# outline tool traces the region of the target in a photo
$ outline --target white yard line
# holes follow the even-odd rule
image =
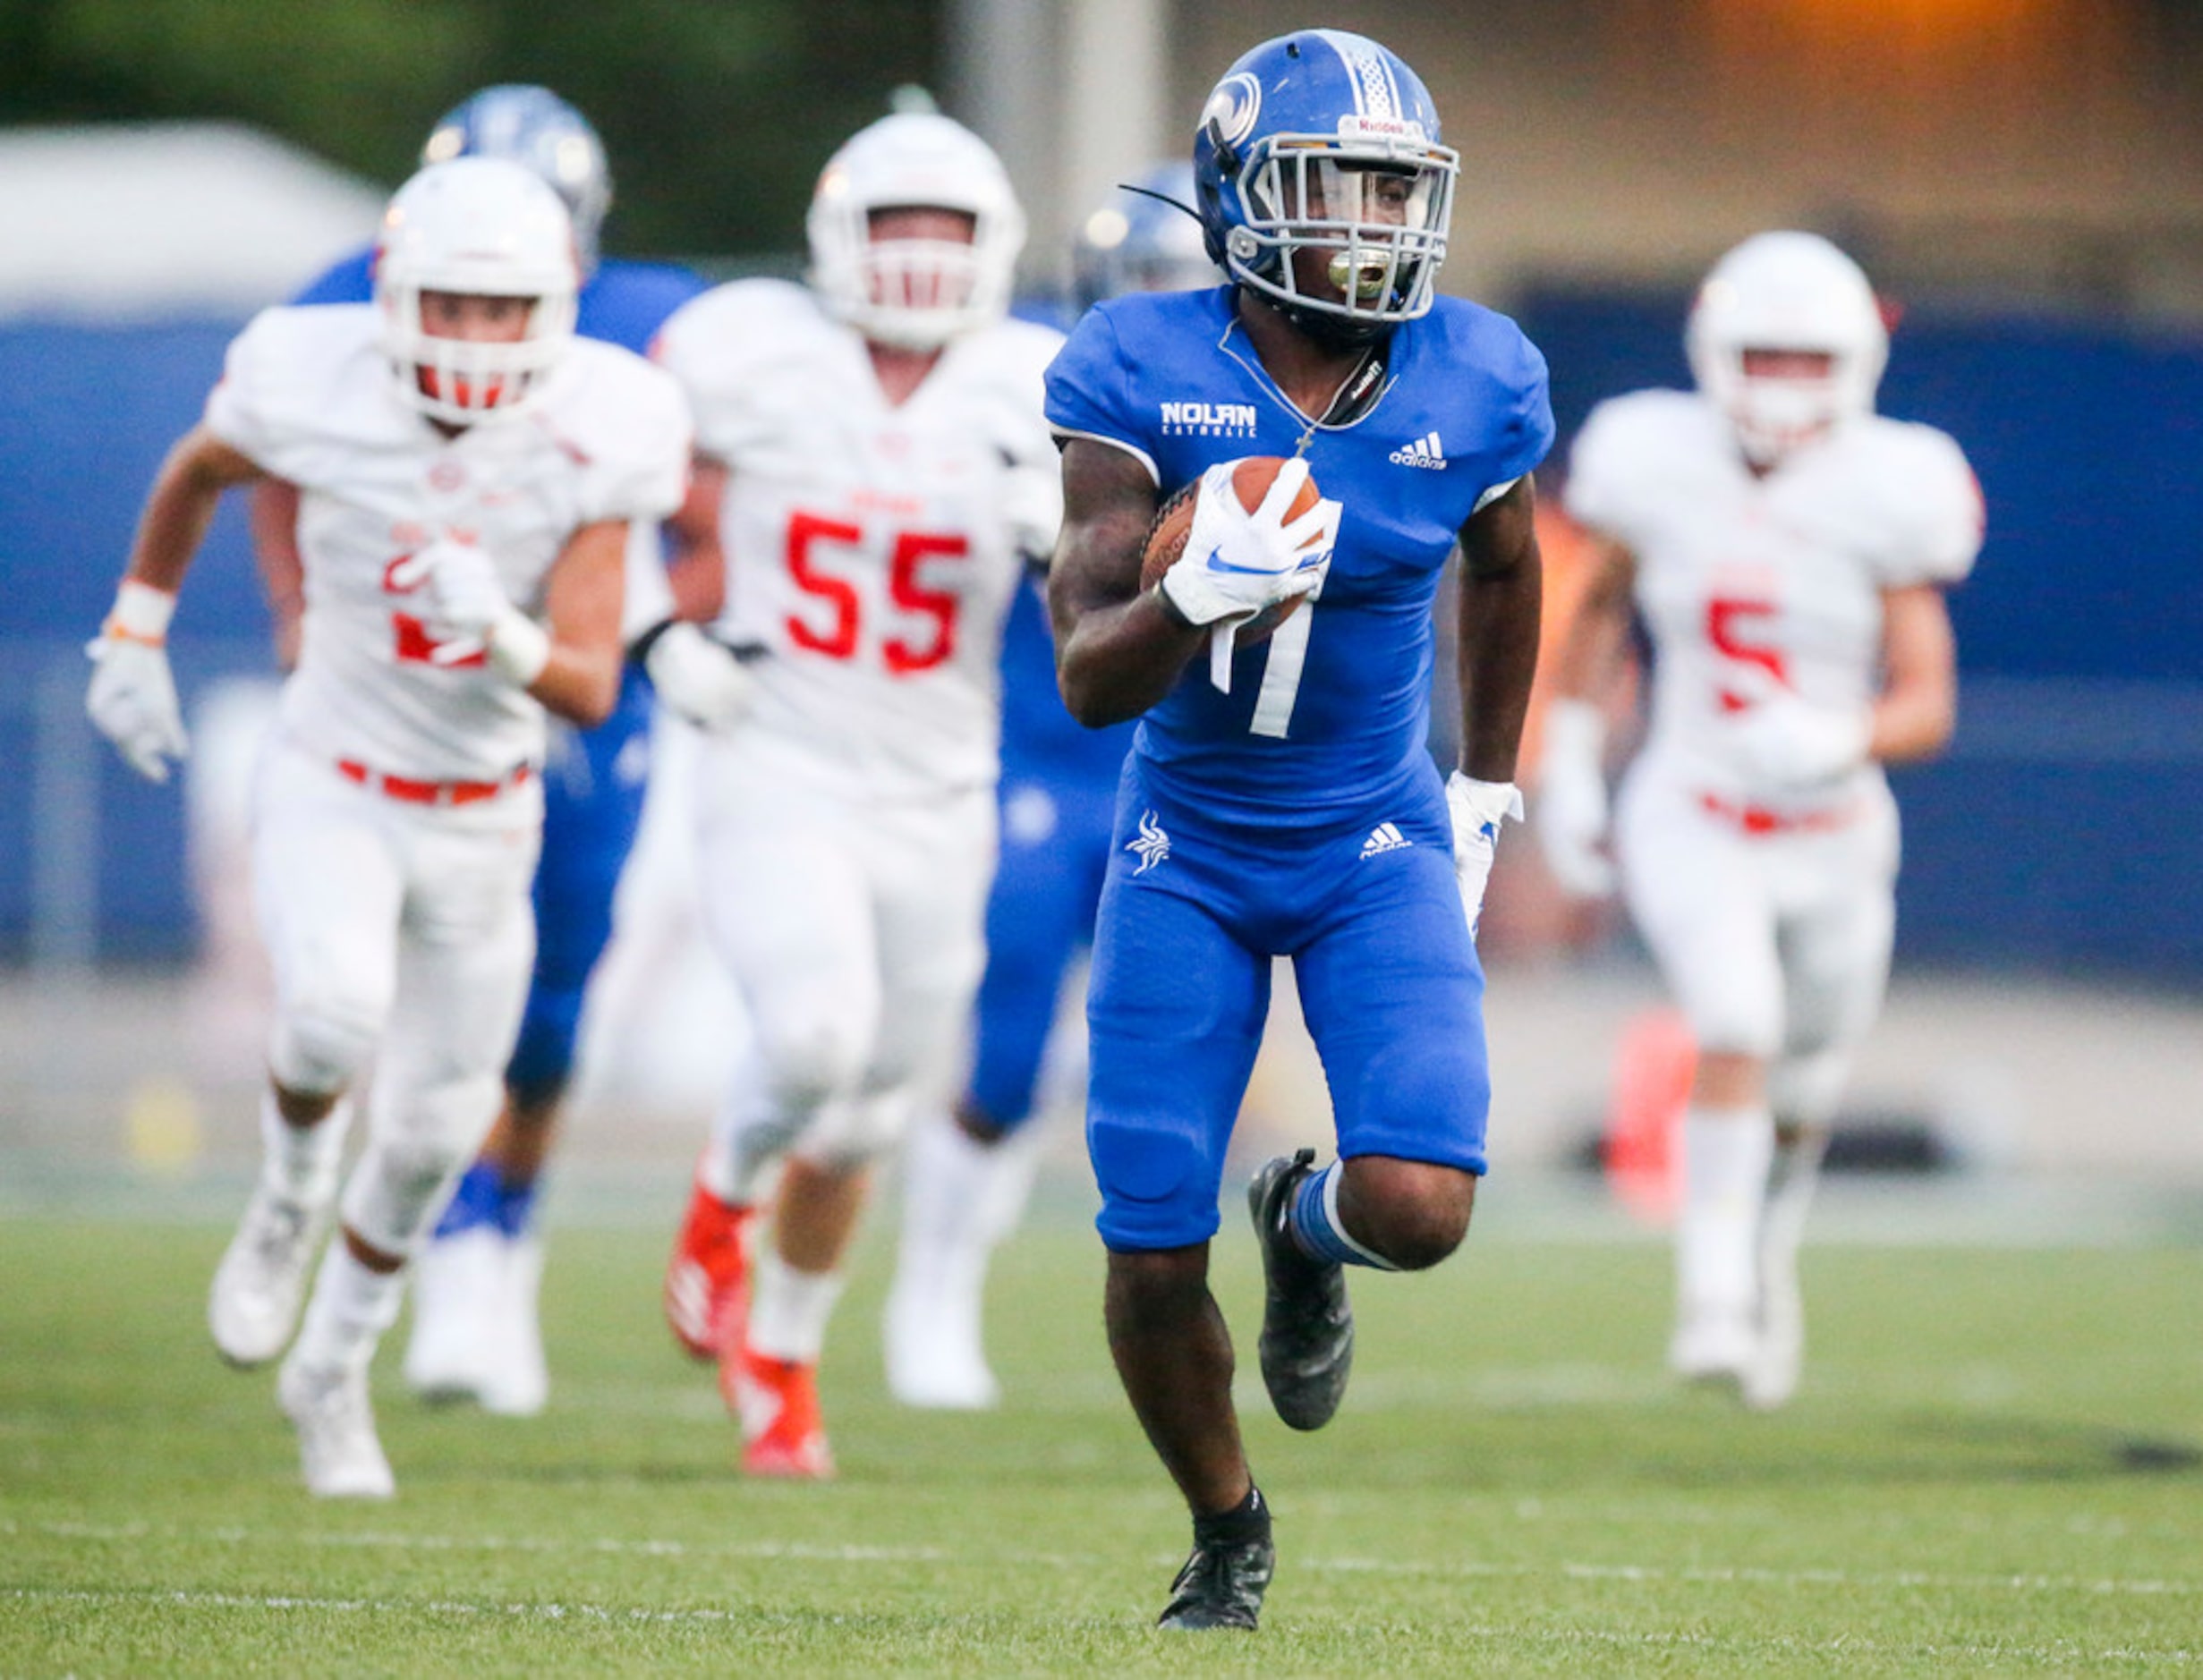
[[[1591,1646],[1619,1650],[1696,1650],[1819,1656],[1887,1655],[1932,1659],[2013,1660],[2065,1664],[2141,1663],[2187,1667],[2203,1664],[2203,1649],[2129,1645],[2089,1649],[2070,1640],[2044,1644],[1878,1641],[1847,1634],[1823,1641],[1779,1636],[1725,1638],[1711,1634],[1475,1624],[1449,1627],[1449,1637],[1486,1641],[1518,1650],[1524,1645]],[[750,1612],[734,1609],[662,1610],[559,1601],[488,1603],[448,1599],[416,1600],[224,1593],[149,1589],[135,1591],[0,1589],[0,1601],[55,1605],[173,1607],[183,1610],[260,1610],[274,1614],[302,1612],[407,1616],[435,1615],[497,1617],[524,1621],[643,1625],[726,1624],[749,1618]]]
[[[32,1534],[102,1543],[134,1543],[154,1539],[175,1541],[430,1552],[513,1552],[836,1562],[853,1564],[960,1562],[995,1567],[999,1560],[965,1548],[871,1546],[763,1540],[696,1543],[674,1540],[423,1534],[377,1531],[306,1532],[225,1525],[206,1529],[50,1522],[22,1523],[0,1517],[0,1535]],[[2203,1580],[2019,1574],[2003,1574],[1712,1565],[1674,1566],[1563,1562],[1550,1565],[1421,1562],[1345,1557],[1296,1558],[1294,1567],[1315,1572],[1404,1574],[1441,1578],[1533,1578],[1549,1574],[1569,1580],[1712,1585],[1731,1584],[2183,1598],[2203,1596]],[[1060,1567],[1091,1567],[1102,1560],[1088,1555],[1019,1553],[1019,1561]],[[1176,1565],[1180,1555],[1158,1553],[1156,1562]]]

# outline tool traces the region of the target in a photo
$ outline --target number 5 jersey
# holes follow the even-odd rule
[[[1636,598],[1656,650],[1646,773],[1688,784],[1692,792],[1743,806],[1796,803],[1797,789],[1765,783],[1734,751],[1735,720],[1774,689],[1821,708],[1861,711],[1877,691],[1884,590],[1957,583],[1969,572],[1983,536],[1980,491],[1956,443],[1934,427],[1861,415],[1756,479],[1743,461],[1729,421],[1699,395],[1653,389],[1612,399],[1594,409],[1572,448],[1565,505],[1574,518],[1628,547],[1637,557]],[[1838,784],[1811,789],[1815,806],[1845,806],[1880,782],[1879,767],[1863,763]]]
[[[285,736],[332,760],[354,760],[380,772],[424,780],[492,781],[543,759],[546,723],[540,703],[487,668],[480,653],[447,665],[418,592],[392,581],[396,564],[430,541],[449,538],[478,543],[491,556],[506,597],[524,612],[540,613],[541,583],[575,531],[599,521],[657,522],[679,505],[689,467],[689,418],[674,382],[629,351],[577,338],[526,407],[447,435],[401,399],[382,346],[378,310],[366,304],[268,309],[234,341],[204,414],[207,429],[268,472],[301,487],[298,535],[307,603],[299,661],[280,701]]]

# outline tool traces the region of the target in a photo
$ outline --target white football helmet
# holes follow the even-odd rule
[[[1685,334],[1689,362],[1699,388],[1731,421],[1745,455],[1764,468],[1846,420],[1871,412],[1887,356],[1887,329],[1867,276],[1850,258],[1818,234],[1775,230],[1754,235],[1722,257],[1702,284]],[[1748,372],[1747,352],[1803,352],[1828,357],[1825,373],[1812,377]]]
[[[1016,259],[1025,239],[1025,221],[999,160],[983,140],[938,113],[906,112],[889,115],[856,133],[832,157],[820,177],[805,224],[811,253],[810,280],[830,313],[876,342],[909,349],[930,350],[1000,318],[1008,310]],[[923,207],[968,213],[974,220],[972,242],[914,239],[873,240],[870,217],[878,210]]]
[[[384,343],[402,399],[434,420],[459,426],[515,412],[541,390],[546,376],[573,340],[580,269],[570,217],[557,193],[529,168],[505,158],[463,157],[424,167],[398,191],[386,213],[375,256],[374,296],[381,313]],[[483,343],[431,335],[424,327],[421,297],[428,292],[533,299],[524,332],[515,343]]]

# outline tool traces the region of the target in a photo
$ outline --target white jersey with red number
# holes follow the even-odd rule
[[[300,658],[281,700],[285,734],[316,753],[402,776],[431,780],[492,780],[542,758],[545,722],[540,704],[475,658],[445,667],[430,658],[437,644],[413,597],[390,586],[391,567],[430,541],[449,535],[479,543],[493,558],[508,598],[525,613],[540,614],[544,579],[577,530],[601,521],[657,522],[677,507],[685,486],[690,445],[688,417],[676,386],[645,361],[615,346],[576,338],[529,407],[447,436],[402,399],[383,352],[373,305],[268,309],[229,346],[224,375],[208,399],[204,423],[214,435],[302,492],[297,530],[306,598]]]
[[[1576,519],[1629,547],[1636,557],[1636,599],[1655,648],[1652,718],[1641,769],[1686,779],[1701,792],[1741,803],[1796,802],[1752,783],[1726,750],[1735,717],[1774,685],[1818,706],[1863,710],[1877,691],[1884,590],[1959,581],[1969,571],[1982,539],[1982,503],[1972,473],[1954,440],[1934,428],[1874,416],[1857,418],[1756,479],[1747,466],[1727,420],[1697,394],[1649,390],[1611,400],[1595,409],[1574,445],[1564,501]],[[1851,798],[1881,780],[1878,766],[1865,765],[1843,784],[1815,791],[1816,802]]]
[[[1043,373],[1061,338],[1045,327],[1008,320],[951,344],[907,401],[888,404],[861,335],[825,315],[810,291],[787,283],[754,279],[721,286],[685,306],[666,323],[652,353],[684,386],[696,417],[698,451],[730,470],[719,529],[727,558],[727,604],[717,631],[729,641],[764,647],[750,733],[795,775],[868,798],[913,798],[992,782],[998,763],[999,636],[1021,564],[1014,512],[1035,481],[1054,485],[1058,461],[1042,412]]]

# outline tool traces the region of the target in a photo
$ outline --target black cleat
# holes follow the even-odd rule
[[[1274,1158],[1256,1173],[1248,1188],[1249,1204],[1266,1276],[1266,1302],[1259,1347],[1261,1372],[1278,1416],[1293,1429],[1313,1431],[1331,1420],[1342,1400],[1351,1367],[1354,1325],[1341,1265],[1304,1254],[1286,1228],[1286,1210],[1291,1196],[1313,1169],[1314,1150],[1303,1149],[1291,1158]]]
[[[1172,1583],[1172,1599],[1157,1621],[1158,1629],[1169,1631],[1202,1631],[1221,1628],[1255,1630],[1264,1594],[1274,1573],[1275,1549],[1268,1537],[1227,1545],[1196,1545]]]

